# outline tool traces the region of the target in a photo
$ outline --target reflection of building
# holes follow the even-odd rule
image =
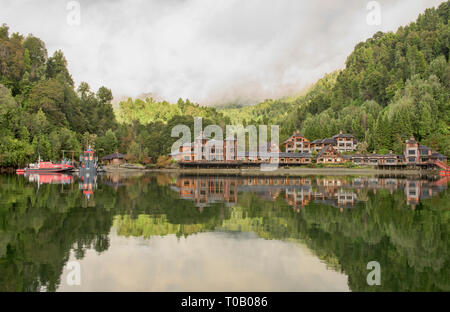
[[[114,188],[115,191],[117,191],[119,187],[125,185],[122,181],[122,177],[118,174],[105,174],[107,175],[103,175],[101,179],[101,184],[104,184]]]
[[[239,180],[239,191],[256,193],[261,194],[265,192],[271,194],[276,194],[276,197],[272,196],[272,199],[276,199],[280,194],[284,193],[284,197],[287,203],[297,211],[299,211],[301,207],[306,206],[312,201],[324,203],[337,207],[352,207],[356,202],[356,194],[349,190],[342,191],[342,188],[349,183],[345,180],[337,178],[322,178],[318,179],[304,178],[269,178],[248,178]]]
[[[237,183],[236,179],[225,179],[209,177],[207,178],[183,178],[177,179],[176,184],[172,188],[177,191],[182,199],[186,199],[194,201],[199,207],[207,206],[212,203],[223,202],[233,204],[237,202]]]
[[[299,211],[301,207],[308,205],[312,198],[312,190],[311,186],[308,185],[299,189],[295,188],[287,189],[285,193],[285,198],[288,204],[294,208],[295,210]]]
[[[86,173],[85,175],[81,175],[80,178],[79,189],[83,191],[83,193],[88,200],[93,196],[94,192],[94,191],[97,187],[97,175]]]
[[[449,177],[444,177],[437,181],[432,182],[425,180],[410,180],[404,181],[404,192],[407,198],[407,204],[412,206],[413,209],[415,209],[420,200],[428,199],[447,189],[447,184],[450,179]]]
[[[213,203],[221,202],[230,203],[237,203],[239,192],[251,192],[266,200],[274,200],[282,196],[287,203],[297,211],[313,202],[325,204],[342,209],[354,207],[358,202],[367,200],[367,193],[363,190],[371,190],[374,194],[380,189],[387,189],[391,194],[398,189],[404,189],[408,205],[416,205],[420,200],[433,196],[447,188],[447,177],[437,181],[395,179],[391,178],[361,177],[353,179],[333,177],[325,178],[314,178],[262,177],[234,178],[223,177],[183,177],[178,179],[172,187],[179,193],[181,198],[194,201],[198,206],[203,207]]]

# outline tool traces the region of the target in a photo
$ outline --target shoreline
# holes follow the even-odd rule
[[[262,171],[258,168],[229,168],[225,169],[189,168],[168,168],[152,169],[109,167],[104,167],[106,173],[120,173],[145,172],[162,173],[188,175],[212,175],[255,176],[298,176],[321,175],[337,176],[354,175],[364,175],[368,176],[383,175],[414,176],[439,176],[439,170],[392,170],[369,168],[290,168],[288,169],[280,168],[273,171]]]

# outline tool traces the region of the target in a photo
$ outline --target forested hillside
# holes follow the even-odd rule
[[[282,139],[286,138],[293,130],[298,129],[311,140],[328,137],[335,134],[341,129],[356,136],[361,141],[366,142],[360,146],[366,150],[392,149],[397,152],[401,152],[404,141],[412,134],[421,142],[434,148],[450,157],[450,67],[449,63],[450,35],[449,13],[450,1],[442,3],[438,8],[428,9],[418,17],[417,21],[405,27],[400,27],[396,33],[377,33],[371,38],[358,44],[351,55],[347,58],[345,69],[324,77],[304,95],[294,100],[269,100],[251,107],[226,109],[222,110],[225,115],[231,117],[234,122],[240,122],[243,118],[246,123],[266,123],[279,124],[283,127]]]
[[[412,133],[421,143],[450,156],[450,27],[449,20],[450,0],[437,7],[426,10],[414,23],[400,28],[394,33],[377,33],[371,38],[358,44],[347,59],[345,69],[326,75],[301,96],[274,100],[268,100],[251,107],[218,109],[202,106],[181,99],[175,104],[150,98],[122,101],[115,117],[111,102],[113,98],[112,91],[103,86],[94,93],[86,82],[76,87],[67,67],[67,62],[62,52],[58,51],[49,57],[44,42],[32,35],[11,34],[7,25],[0,26],[0,167],[18,167],[36,160],[39,154],[44,160],[60,160],[63,150],[80,151],[90,143],[101,156],[117,150],[128,155],[130,160],[146,163],[168,153],[175,138],[170,137],[172,127],[178,124],[193,125],[193,116],[204,117],[204,125],[217,124],[224,126],[231,122],[249,124],[277,124],[281,126],[281,140],[286,139],[297,128],[311,140],[333,136],[340,130],[353,134],[359,139],[361,151],[386,151],[391,149],[398,153],[402,151],[404,142]]]
[[[194,133],[194,117],[202,117],[203,128],[208,125],[215,124],[225,128],[226,125],[231,123],[230,119],[225,117],[214,108],[201,106],[186,100],[179,99],[176,104],[172,104],[166,101],[156,101],[152,98],[147,98],[144,100],[139,99],[123,101],[119,103],[119,109],[116,114],[120,123],[117,133],[119,140],[119,150],[128,154],[131,159],[145,164],[151,161],[150,156],[154,163],[160,156],[166,156],[170,153],[172,145],[178,138],[171,137],[171,129],[177,125],[188,125],[191,129],[191,133]]]
[[[145,100],[137,99],[133,101],[130,97],[127,101],[123,101],[119,103],[118,118],[118,122],[131,124],[134,120],[144,125],[154,122],[160,121],[166,123],[176,116],[187,116],[200,117],[209,119],[217,124],[226,124],[230,122],[230,119],[225,117],[214,108],[212,107],[200,106],[187,100],[179,99],[176,104],[172,104],[166,101],[156,101],[152,98],[146,98]]]
[[[111,105],[112,95],[111,91],[103,86],[95,93],[91,91],[88,84],[82,83],[75,91],[73,79],[67,69],[67,62],[62,52],[58,50],[49,58],[44,42],[33,35],[23,36],[17,33],[9,34],[9,27],[4,25],[0,27],[0,167],[16,167],[37,159],[39,154],[42,159],[51,160],[61,159],[61,150],[74,150],[79,151],[84,146],[90,143],[95,144],[96,139],[100,142],[108,129],[115,129],[117,125]]]
[[[227,120],[213,108],[201,107],[186,100],[179,100],[177,104],[170,104],[166,102],[155,102],[151,99],[122,102],[119,116],[120,124],[116,119],[111,103],[113,98],[112,91],[102,86],[97,92],[93,92],[87,83],[83,82],[76,88],[67,67],[67,62],[61,50],[49,57],[45,44],[42,40],[32,35],[24,36],[17,33],[10,34],[8,26],[4,24],[0,28],[0,167],[18,167],[37,160],[40,154],[41,159],[57,161],[62,158],[62,151],[76,151],[75,156],[89,145],[96,149],[100,156],[118,151],[127,154],[131,161],[148,163],[151,157],[155,160],[161,155],[167,155],[175,138],[170,137],[172,126],[182,123],[193,126],[193,116],[200,116],[205,118],[204,124],[225,124]]]

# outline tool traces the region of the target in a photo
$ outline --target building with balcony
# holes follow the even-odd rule
[[[330,138],[322,139],[318,139],[311,142],[310,145],[311,151],[319,151],[326,146],[330,145],[334,147],[341,153],[355,151],[357,146],[358,141],[353,135],[349,134],[344,134],[342,130],[337,134]]]
[[[444,169],[448,168],[446,156],[436,152],[430,148],[420,144],[412,137],[406,141],[406,146],[402,155],[395,154],[391,151],[385,154],[378,154],[375,150],[373,153],[364,155],[359,153],[353,154],[347,152],[356,150],[357,140],[351,135],[343,134],[341,130],[339,134],[327,139],[317,140],[311,142],[297,131],[289,139],[284,142],[285,152],[280,152],[277,144],[270,142],[254,151],[246,152],[238,152],[238,145],[235,137],[229,137],[224,140],[217,140],[206,138],[201,134],[191,143],[187,143],[181,146],[178,151],[170,155],[174,159],[184,166],[213,166],[225,167],[247,165],[255,165],[269,163],[277,163],[284,166],[306,165],[314,162],[324,164],[339,164],[347,162],[352,162],[357,165],[366,166],[375,166],[385,168],[404,167],[417,167],[428,169],[439,167]],[[310,151],[318,151],[317,156],[313,157]]]
[[[285,141],[283,143],[285,150],[286,153],[310,153],[311,151],[311,144],[307,138],[302,135],[298,130],[294,134]]]
[[[335,146],[339,152],[343,153],[346,152],[355,151],[356,149],[357,144],[357,140],[353,135],[349,134],[343,134],[343,133],[342,129],[338,134],[332,137],[332,139],[336,141]]]
[[[317,155],[316,158],[316,162],[318,163],[327,164],[331,164],[342,163],[346,161],[336,148],[331,145],[325,145],[320,151]]]

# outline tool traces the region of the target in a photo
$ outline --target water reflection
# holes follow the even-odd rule
[[[336,290],[373,291],[422,291],[426,290],[449,291],[448,220],[449,203],[448,176],[437,180],[382,177],[307,177],[297,178],[275,177],[268,178],[198,177],[159,175],[108,175],[101,176],[72,176],[34,177],[0,176],[0,291],[79,290]],[[67,286],[65,265],[69,259],[80,261],[82,268],[82,286]],[[367,261],[379,261],[382,267],[382,285],[375,287],[366,285]]]
[[[256,291],[348,291],[347,275],[329,269],[306,248],[300,244],[295,245],[277,240],[264,240],[251,233],[238,233],[234,235],[224,232],[214,232],[204,233],[180,239],[173,235],[155,237],[150,240],[139,237],[127,238],[117,235],[113,232],[110,236],[111,248],[100,256],[93,251],[88,251],[82,262],[81,280],[86,282],[77,287],[69,286],[62,282],[59,291],[120,291],[124,289],[132,291],[213,291],[246,291],[250,289]],[[69,271],[65,270],[62,276],[64,282]]]
[[[71,175],[65,174],[29,174],[25,173],[24,176],[28,181],[33,182],[35,182],[38,186],[42,184],[70,184],[73,182],[73,178]]]
[[[447,189],[449,177],[443,177],[437,180],[415,179],[417,180],[388,178],[363,177],[353,178],[332,177],[310,178],[288,178],[284,177],[272,178],[234,178],[212,177],[181,177],[172,185],[172,189],[176,191],[182,199],[192,200],[201,208],[217,202],[224,202],[231,206],[235,205],[238,201],[238,192],[252,192],[267,200],[274,200],[283,195],[287,203],[297,211],[302,207],[306,206],[312,201],[325,204],[342,209],[354,207],[358,201],[366,201],[365,191],[372,190],[375,195],[377,190],[387,190],[391,195],[396,190],[403,190],[408,204],[414,209],[421,199],[428,199]]]

